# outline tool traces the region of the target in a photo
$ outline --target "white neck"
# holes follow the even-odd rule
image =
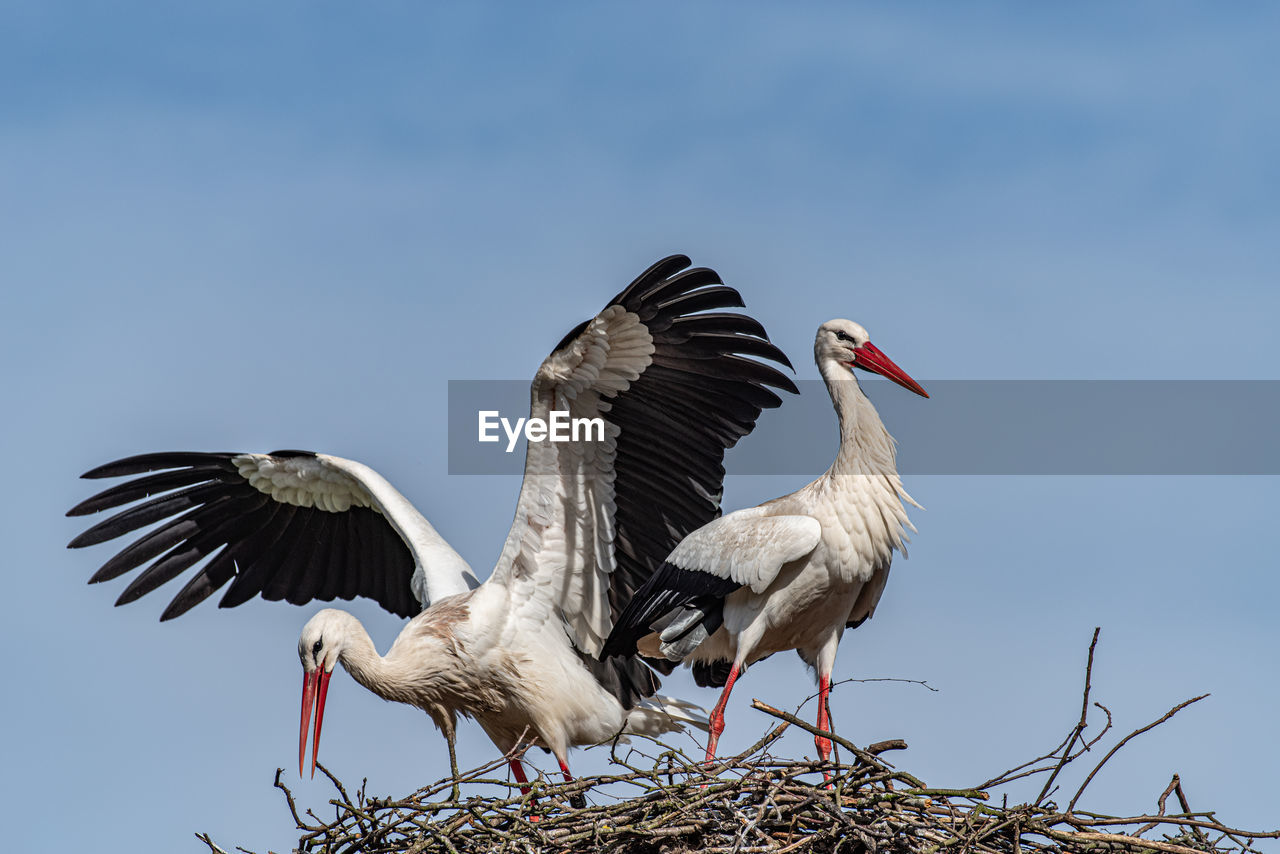
[[[819,370],[826,384],[839,420],[840,444],[837,456],[827,474],[833,475],[852,474],[873,474],[897,477],[894,441],[881,420],[875,408],[862,390],[854,373],[833,358],[818,359]]]
[[[389,687],[394,681],[386,660],[377,651],[372,639],[361,623],[351,616],[349,622],[345,625],[338,661],[358,683],[385,699],[394,699],[388,695]]]
[[[877,560],[887,562],[894,548],[905,553],[906,532],[916,530],[906,515],[903,501],[919,506],[904,490],[896,469],[895,444],[871,402],[864,394],[853,372],[834,359],[820,357],[818,364],[839,419],[840,445],[836,458],[826,473],[812,485],[821,492],[840,497],[839,501],[856,507],[877,509],[864,514],[865,529],[874,535]]]
[[[355,617],[348,614],[343,626],[338,661],[357,682],[384,699],[409,703],[417,705],[414,688],[420,680],[419,673],[431,662],[421,659],[409,662],[402,645],[394,644],[386,656],[380,655],[366,629]]]
[[[379,655],[369,634],[357,619],[349,615],[338,660],[355,681],[384,699],[409,704],[425,710],[442,729],[451,732],[455,721],[455,711],[467,714],[478,708],[479,697],[465,683],[465,667],[460,667],[455,658],[421,632],[420,617],[410,621],[385,656]]]

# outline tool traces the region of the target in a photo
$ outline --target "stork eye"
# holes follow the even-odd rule
[[[836,337],[840,340],[847,342],[856,346],[856,342],[852,337],[843,331],[836,331]]]
[[[323,646],[322,640],[317,640],[314,644],[312,648],[312,652],[313,656],[318,656]]]

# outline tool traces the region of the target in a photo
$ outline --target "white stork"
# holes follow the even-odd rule
[[[817,728],[830,732],[828,696],[838,643],[846,627],[856,627],[872,615],[886,584],[893,550],[904,550],[907,527],[914,531],[902,502],[915,503],[903,489],[895,465],[895,443],[852,372],[853,367],[875,372],[926,398],[927,392],[871,343],[864,327],[847,320],[831,320],[818,328],[814,356],[839,418],[840,448],[828,471],[796,492],[716,519],[685,537],[619,616],[604,649],[605,655],[633,652],[692,664],[697,683],[724,688],[712,715],[706,759],[712,761],[724,723],[724,710],[734,683],[750,664],[777,652],[794,649],[817,674],[819,691]],[[819,755],[826,762],[831,750],[830,739],[815,737]]]
[[[298,644],[304,679],[299,761],[302,772],[313,705],[317,748],[329,678],[338,662],[361,684],[382,697],[423,708],[446,737],[455,778],[454,734],[457,715],[474,717],[504,754],[537,745],[553,753],[568,780],[567,748],[606,740],[623,731],[656,733],[706,721],[695,706],[655,695],[660,681],[635,654],[596,658],[622,606],[684,535],[718,516],[724,451],[752,429],[762,410],[781,404],[769,387],[796,391],[788,377],[750,355],[790,365],[759,323],[745,315],[712,311],[744,304],[715,272],[674,255],[653,265],[595,316],[570,331],[539,368],[531,386],[531,416],[546,419],[553,410],[606,421],[604,441],[530,442],[514,521],[492,576],[480,585],[467,563],[388,481],[361,463],[312,452],[147,454],[109,463],[85,474],[86,479],[142,475],[91,497],[67,513],[76,517],[146,499],[94,526],[69,543],[74,548],[93,545],[167,519],[106,562],[90,582],[105,581],[153,561],[120,595],[117,605],[135,600],[208,558],[163,612],[162,621],[177,617],[229,582],[219,606],[232,607],[256,596],[298,604],[366,596],[409,621],[385,656],[379,656],[362,624],[345,611],[323,609],[305,625]],[[510,763],[518,783],[527,781],[518,757]]]

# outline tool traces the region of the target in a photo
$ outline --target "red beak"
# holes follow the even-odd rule
[[[308,729],[314,703],[315,715],[314,738],[312,750],[311,776],[314,777],[328,684],[332,674],[324,671],[323,667],[319,667],[313,671],[304,674],[299,750],[299,775],[303,776],[309,733]]]
[[[880,374],[907,389],[924,397],[930,397],[925,390],[903,370],[871,343],[867,342],[857,348],[852,365]]]

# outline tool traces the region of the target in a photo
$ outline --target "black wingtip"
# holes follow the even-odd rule
[[[690,257],[682,253],[676,253],[665,257],[651,265],[646,271],[636,278],[637,283],[648,279],[667,278],[692,265],[692,261]]]
[[[108,509],[118,505],[112,504],[102,504],[103,494],[98,494],[88,498],[66,511],[65,516],[69,518],[88,516],[99,512],[104,509]]]
[[[209,466],[234,471],[235,467],[231,460],[238,452],[154,452],[122,458],[96,467],[81,475],[82,479],[97,479],[128,476],[149,472],[198,466]]]
[[[635,294],[647,291],[655,284],[671,277],[680,271],[691,266],[692,262],[688,256],[681,254],[674,254],[661,259],[653,264],[637,277],[621,292],[613,299],[612,304],[627,305]]]
[[[161,469],[174,468],[184,464],[180,462],[166,463],[177,454],[161,452],[137,455],[119,459],[100,465],[82,474],[81,479],[101,479],[123,476]]]
[[[102,567],[88,580],[87,584],[98,584],[116,578],[126,570],[116,571],[109,561],[108,564]]]
[[[210,577],[209,566],[207,566],[196,574],[166,607],[160,618],[160,622],[166,622],[184,614],[206,599],[231,577],[231,574],[223,575],[220,580]]]
[[[192,596],[185,587],[166,607],[159,618],[160,623],[167,622],[184,614],[206,597],[207,593],[203,596]],[[201,576],[197,575],[192,582],[197,582],[201,580]],[[190,588],[193,584],[188,584],[186,588]]]
[[[72,539],[67,545],[67,549],[78,549],[103,542],[111,537],[102,537],[97,525]]]

